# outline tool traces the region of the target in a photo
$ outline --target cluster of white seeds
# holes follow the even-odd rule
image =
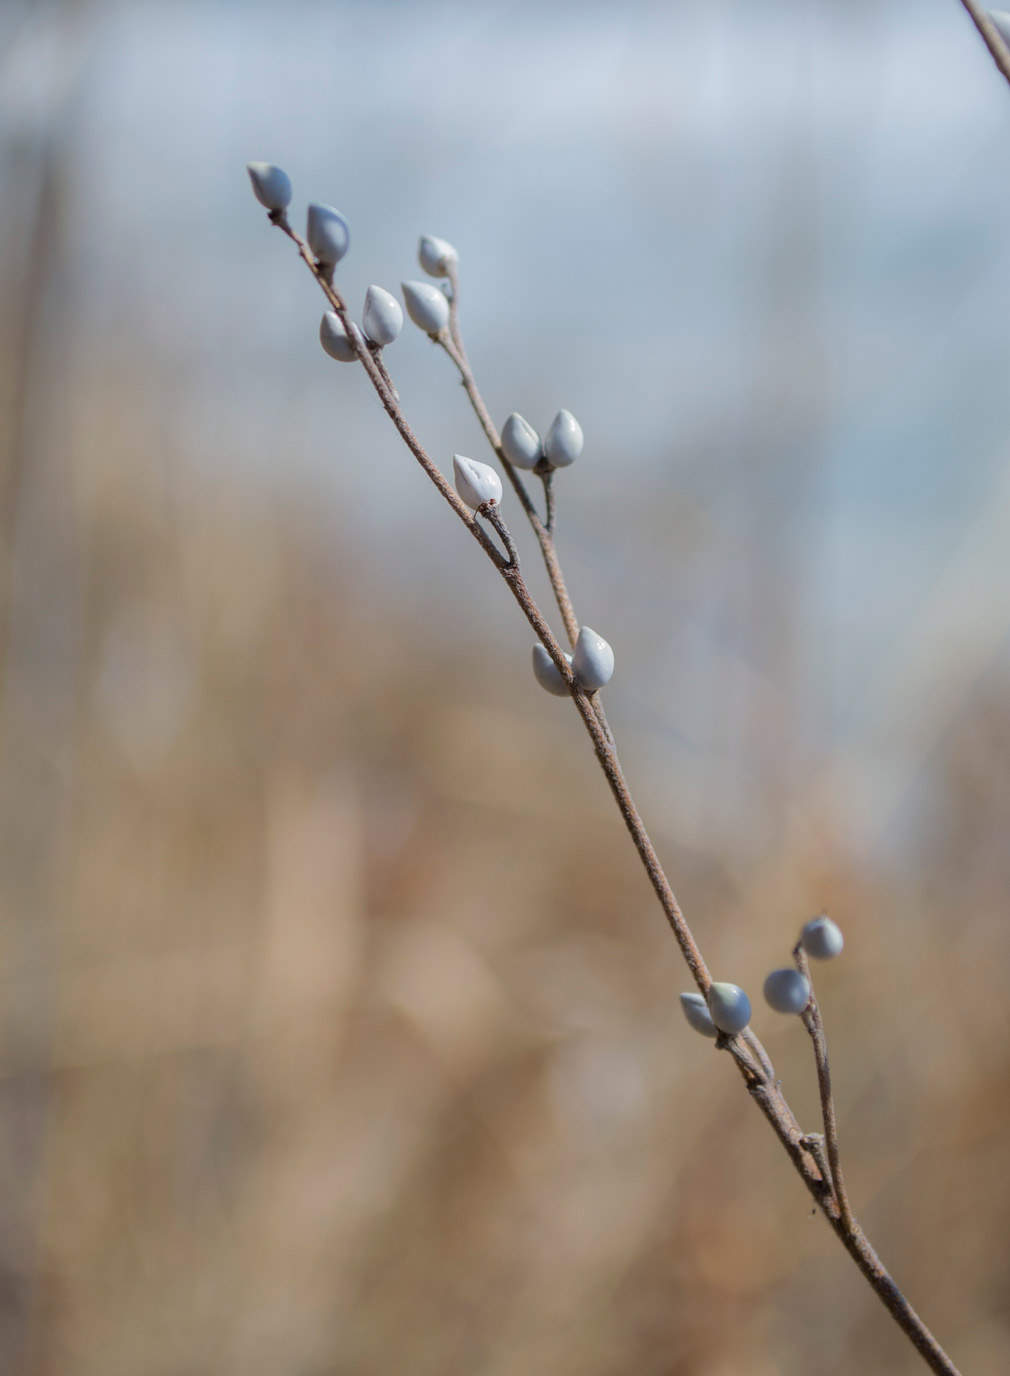
[[[584,437],[580,424],[570,410],[558,410],[544,439],[519,413],[513,412],[506,421],[501,434],[501,453],[511,467],[543,474],[570,466],[583,453]],[[320,344],[328,356],[340,362],[355,362],[365,347],[376,353],[396,340],[403,326],[403,307],[393,294],[373,283],[366,294],[360,327],[351,321],[348,328],[336,311],[325,312],[319,325]],[[316,203],[308,207],[305,239],[320,268],[332,271],[349,250],[350,232],[346,218],[333,207]],[[572,655],[565,655],[575,685],[589,694],[609,683],[614,670],[614,654],[610,644],[589,627],[581,627]],[[423,281],[401,282],[404,307],[412,322],[434,339],[444,341],[450,318],[449,290]],[[501,502],[502,481],[492,466],[461,455],[453,455],[454,484],[461,500],[475,512]],[[255,195],[276,223],[286,225],[285,213],[292,199],[292,184],[282,169],[270,163],[252,162],[246,166]],[[424,235],[420,240],[417,259],[425,273],[434,278],[449,278],[460,260],[456,247],[439,237]],[[568,696],[571,687],[543,644],[533,648],[533,668],[536,679],[550,694]]]
[[[690,1026],[703,1035],[714,1039],[720,1032],[730,1035],[743,1031],[750,1021],[751,1007],[747,994],[735,984],[716,982],[710,986],[707,998],[698,992],[682,993],[680,997],[685,1016]],[[812,991],[809,979],[797,968],[790,966],[774,970],[766,977],[763,990],[765,999],[771,1008],[779,1013],[797,1015],[804,1013],[810,1004]],[[844,947],[844,938],[838,926],[828,916],[820,916],[806,923],[801,933],[800,942],[804,952],[813,959],[826,960],[838,955]],[[535,673],[540,677],[535,658]]]
[[[508,415],[501,433],[501,453],[512,468],[544,474],[571,465],[582,453],[585,436],[571,411],[560,409],[543,439],[518,411]],[[360,328],[351,321],[349,334],[337,312],[324,313],[319,332],[322,348],[332,359],[352,363],[363,347],[379,350],[396,341],[403,326],[403,308],[391,293],[373,283],[366,293]],[[740,1034],[750,1022],[751,1004],[746,992],[734,983],[712,982],[706,997],[697,992],[681,993],[681,1006],[690,1025],[705,1037]],[[609,643],[588,626],[581,627],[573,653],[563,656],[576,687],[590,694],[611,681],[615,656]],[[332,270],[346,254],[351,239],[347,219],[333,207],[315,203],[308,206],[306,240],[320,267]],[[401,282],[405,310],[413,322],[433,339],[440,339],[449,326],[450,303],[445,291],[426,281]],[[502,481],[492,466],[458,454],[453,456],[454,483],[460,499],[475,512],[501,501]],[[771,971],[762,990],[769,1007],[783,1014],[802,1014],[811,1002],[810,980],[798,969],[790,966]],[[291,181],[278,166],[254,161],[247,168],[257,200],[280,222],[292,198]],[[800,939],[805,954],[821,961],[840,953],[845,940],[836,924],[824,915],[805,924]],[[448,278],[458,263],[458,252],[450,243],[434,236],[422,236],[417,254],[421,267],[430,277]],[[536,644],[531,655],[536,681],[553,696],[569,696],[571,685],[544,645]],[[994,12],[991,18],[1010,43],[1010,13]]]

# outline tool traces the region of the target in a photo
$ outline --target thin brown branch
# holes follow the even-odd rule
[[[509,562],[507,567],[517,569],[519,565],[519,553],[510,532],[503,519],[498,502],[489,502],[481,506],[478,510],[478,515],[484,515],[492,525],[501,539],[508,553]]]
[[[977,3],[977,0],[961,0],[962,5],[967,12],[987,47],[994,62],[1006,81],[1010,84],[1010,50],[991,18],[987,9]]]
[[[478,388],[463,345],[458,323],[457,307],[454,301],[450,306],[450,323],[448,337],[444,331],[440,343],[459,371],[464,388],[491,447],[502,464],[536,536],[570,644],[574,646],[578,634],[579,626],[556,552],[552,528],[539,515],[521,478],[502,450],[500,438]],[[548,520],[552,521],[553,511],[548,511]]]
[[[459,284],[458,261],[452,261],[448,264],[447,273],[450,285],[449,308],[449,330],[452,341],[460,354],[465,354],[459,323]]]
[[[659,860],[628,787],[599,697],[579,688],[561,648],[522,578],[514,545],[496,505],[482,509],[510,552],[507,561],[434,464],[405,420],[387,374],[385,379],[349,316],[342,298],[283,214],[271,214],[270,218],[291,238],[341,320],[383,406],[417,461],[488,555],[567,684],[616,803],[683,956],[701,993],[707,994],[712,978]],[[856,1222],[844,1214],[823,1169],[823,1156],[804,1133],[780,1090],[770,1060],[750,1028],[738,1036],[719,1036],[716,1046],[730,1053],[750,1093],[781,1142],[816,1203],[879,1298],[934,1372],[942,1376],[959,1376],[958,1371],[891,1278]],[[454,359],[490,441],[509,472],[528,517],[533,509],[523,486],[501,453],[499,440],[474,383],[464,352],[452,336],[452,316],[449,331],[440,341]],[[559,566],[555,594],[561,588],[572,624],[578,631]],[[565,616],[570,639],[576,639]],[[552,553],[553,543],[542,523]]]
[[[382,350],[379,346],[369,343],[368,347],[389,394],[394,402],[399,402],[399,395],[389,374],[382,356]]]
[[[316,261],[304,239],[291,226],[284,212],[272,212],[269,217],[295,244],[300,255],[309,268],[341,322],[384,408],[409,449],[449,505],[496,565],[501,568],[506,562],[479,523],[428,455],[405,419],[385,369],[381,369],[350,317],[344,300],[332,283],[332,272],[328,273]]]
[[[792,954],[798,969],[807,980],[810,990],[810,1000],[802,1015],[803,1023],[811,1038],[814,1050],[824,1130],[824,1139],[830,1170],[831,1179],[841,1219],[848,1233],[852,1233],[856,1226],[845,1186],[841,1168],[835,1107],[832,1093],[826,1036],[806,953],[801,943],[797,943]]]
[[[553,480],[553,470],[549,469],[541,475],[545,494],[546,528],[553,538],[556,521],[556,504]]]

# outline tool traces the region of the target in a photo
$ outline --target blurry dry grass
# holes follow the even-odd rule
[[[60,366],[51,330],[21,366],[26,320],[45,321],[46,299],[25,299],[12,266],[4,305],[5,587],[11,591],[0,726],[0,1368],[40,1376],[389,1376],[756,1376],[918,1372],[918,1362],[818,1218],[727,1064],[681,1023],[678,958],[579,732],[559,729],[556,705],[511,693],[513,667],[464,627],[439,626],[442,654],[311,504],[190,473],[133,370],[157,367],[124,358],[115,414],[37,404]],[[753,987],[784,954],[799,922],[825,900],[850,935],[846,958],[822,976],[850,1192],[885,1260],[966,1372],[1002,1373],[1008,1344],[1008,1037],[1010,718],[1005,681],[989,683],[928,765],[935,807],[914,883],[862,874],[825,837],[775,853],[745,882],[751,858],[661,846],[713,964]],[[814,1073],[798,1029],[759,1013],[791,1099],[815,1126]]]
[[[461,644],[449,666],[427,657],[423,629],[387,605],[305,509],[174,478],[171,501],[126,416],[78,448],[74,512],[40,512],[26,565],[65,571],[60,595],[74,610],[63,661],[41,653],[49,607],[24,594],[5,695],[0,1168],[3,1184],[3,1369],[94,1376],[184,1373],[614,1373],[914,1372],[916,1362],[808,1204],[728,1067],[680,1023],[676,955],[588,756],[534,697],[511,706],[507,668]],[[852,1190],[884,1256],[969,1371],[996,1373],[1006,1346],[1006,989],[1010,717],[1001,688],[963,723],[936,764],[937,838],[914,892],[880,892],[829,853],[780,855],[759,876],[763,895],[781,885],[827,898],[851,935],[846,959],[824,975]],[[672,852],[672,872],[714,936],[713,960],[755,985],[805,914],[751,906],[715,858]],[[779,1068],[814,1122],[813,1084],[803,1039],[766,1015]]]

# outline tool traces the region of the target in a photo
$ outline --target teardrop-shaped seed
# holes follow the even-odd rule
[[[329,206],[311,203],[308,207],[306,237],[311,251],[322,265],[331,267],[338,263],[347,252],[350,238],[348,222],[340,212]]]
[[[460,455],[453,455],[453,461],[456,490],[461,499],[475,511],[486,502],[499,502],[502,495],[502,486],[500,478],[496,471],[488,465]]]
[[[433,236],[422,236],[419,245],[418,256],[420,264],[425,272],[434,277],[444,277],[448,275],[450,267],[458,262],[458,253],[454,246],[443,239]]]
[[[532,470],[543,456],[543,450],[539,436],[536,431],[519,413],[513,412],[508,417],[503,427],[501,435],[501,446],[506,457],[514,467],[526,470]]]
[[[801,939],[802,946],[808,955],[817,960],[828,960],[838,955],[844,947],[844,937],[839,927],[828,916],[820,916],[808,922],[802,930]]]
[[[251,162],[246,166],[256,198],[263,206],[272,211],[284,211],[292,199],[292,187],[289,178],[281,168],[267,162]]]
[[[578,635],[572,661],[574,675],[580,687],[590,693],[606,685],[610,680],[614,671],[614,653],[610,645],[590,627],[583,626]]]
[[[449,318],[449,304],[444,294],[439,288],[424,282],[410,281],[401,283],[407,312],[413,322],[430,335],[437,335],[447,326]]]
[[[559,696],[569,696],[569,688],[561,673],[545,647],[538,643],[533,648],[532,655],[533,669],[537,682],[550,693]],[[571,665],[572,656],[566,653],[565,658]]]
[[[390,344],[398,337],[403,325],[403,311],[398,301],[392,294],[380,287],[373,285],[368,288],[365,300],[362,321],[362,327],[367,338],[380,347]]]
[[[794,967],[784,967],[769,973],[764,983],[763,989],[765,1000],[773,1010],[783,1014],[801,1014],[810,1002],[811,987],[806,977]]]
[[[704,998],[700,993],[696,992],[680,993],[680,998],[682,1009],[687,1020],[691,1027],[702,1035],[713,1039],[718,1036],[718,1029],[715,1025]]]
[[[748,1025],[751,1015],[751,1006],[748,996],[740,987],[730,983],[717,982],[711,985],[708,996],[708,1007],[714,1023],[719,1030],[731,1035],[738,1033]]]
[[[582,430],[577,420],[569,411],[562,409],[556,416],[544,441],[544,452],[551,465],[556,468],[568,466],[578,458],[583,449],[584,439]]]
[[[319,337],[323,348],[330,357],[343,362],[351,362],[357,360],[357,355],[338,315],[334,312],[326,312],[321,319]],[[352,328],[357,332],[357,327],[352,324]]]

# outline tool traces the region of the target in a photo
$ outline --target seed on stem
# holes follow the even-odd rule
[[[416,325],[430,335],[437,336],[447,327],[449,319],[449,304],[447,298],[439,288],[427,283],[415,281],[401,282],[407,314]]]
[[[499,502],[502,495],[502,482],[496,471],[488,465],[457,454],[453,456],[455,484],[458,495],[468,506],[475,510],[488,502]]]
[[[716,1026],[710,1013],[704,997],[698,992],[680,993],[680,998],[682,1009],[687,1020],[691,1027],[702,1035],[713,1039],[718,1036],[719,1030]]]
[[[325,312],[320,322],[319,337],[323,348],[330,357],[343,362],[354,362],[358,357],[340,318],[334,311]],[[357,326],[352,324],[352,328],[357,334]]]
[[[279,212],[286,209],[292,198],[292,185],[286,173],[278,166],[265,162],[252,162],[247,165],[247,170],[257,200],[268,210]]]
[[[367,290],[362,318],[362,327],[367,338],[373,343],[380,347],[390,344],[398,337],[403,325],[403,311],[397,299],[389,292],[373,284]]]
[[[844,947],[844,937],[839,927],[828,916],[821,916],[806,923],[802,931],[800,941],[805,952],[815,960],[828,960],[838,955]]]
[[[614,653],[608,642],[587,626],[583,626],[578,635],[572,661],[573,672],[580,687],[589,692],[593,692],[609,683],[614,671]]]
[[[538,433],[519,413],[513,412],[508,416],[501,433],[501,447],[506,457],[514,467],[532,471],[543,456],[543,448]]]
[[[337,264],[347,252],[350,238],[348,222],[340,212],[329,206],[313,203],[308,206],[306,237],[309,247],[320,264],[331,268]]]
[[[711,985],[708,995],[708,1008],[715,1026],[724,1033],[734,1035],[744,1030],[750,1021],[751,1013],[750,1001],[744,990],[732,983],[716,982]]]
[[[793,966],[773,970],[765,980],[763,989],[765,1000],[773,1010],[783,1014],[801,1014],[810,1003],[811,989],[809,980]]]
[[[538,683],[548,692],[559,697],[569,695],[569,687],[551,656],[542,644],[535,644],[532,652],[533,672]],[[570,665],[573,657],[566,653],[565,657]]]
[[[458,263],[458,252],[454,246],[441,238],[426,235],[421,237],[419,244],[418,257],[420,264],[425,272],[434,277],[446,277],[451,267]]]
[[[583,449],[584,439],[582,430],[578,422],[571,412],[562,409],[557,414],[544,441],[544,453],[551,466],[556,468],[569,466],[579,457]]]

